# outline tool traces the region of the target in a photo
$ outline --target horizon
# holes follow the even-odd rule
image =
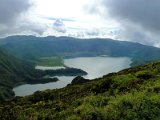
[[[52,0],[27,0],[23,1],[19,0],[11,1],[13,0],[0,0],[0,37],[5,37],[15,35],[31,35],[43,37],[44,36],[65,36],[79,38],[109,38],[119,40],[130,41],[153,46],[160,47],[160,38],[159,34],[160,28],[159,24],[160,19],[160,15],[158,14],[160,3],[158,0],[154,1],[146,1],[148,0],[141,1],[137,0],[133,1],[125,0],[121,1],[115,0],[83,0],[79,1],[71,0],[58,0],[60,1]]]
[[[160,120],[160,29],[160,0],[67,0],[0,0],[0,119],[5,120],[96,120],[130,120],[134,119],[141,120]]]

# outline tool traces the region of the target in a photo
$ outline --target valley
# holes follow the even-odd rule
[[[89,79],[93,79],[97,78],[102,77],[102,76],[112,72],[117,72],[123,69],[130,67],[131,60],[129,58],[121,57],[80,57],[76,58],[70,58],[64,59],[64,65],[72,68],[78,68],[87,72],[89,74],[83,75],[84,78]],[[70,76],[68,75],[58,76],[58,74],[55,75],[55,77],[59,79],[59,81],[54,82],[50,83],[33,85],[28,84],[15,87],[13,90],[14,91],[16,96],[23,96],[32,94],[37,91],[40,91],[50,89],[54,89],[66,87],[67,85],[71,83],[71,81],[79,74],[72,76],[71,75],[72,71],[70,74]],[[56,67],[52,67],[50,68],[54,68]],[[54,77],[53,76],[49,76],[52,77]],[[54,62],[53,60],[52,62]],[[116,63],[116,67],[115,65]]]
[[[0,54],[1,75],[0,78],[0,99],[2,104],[0,104],[0,119],[30,119],[34,117],[35,120],[40,119],[70,119],[70,117],[77,119],[116,119],[121,118],[130,119],[135,116],[144,119],[148,117],[143,111],[147,111],[147,115],[152,111],[153,118],[158,118],[159,112],[159,93],[159,69],[160,49],[155,47],[147,46],[141,44],[107,39],[89,39],[81,40],[76,38],[62,37],[44,37],[42,38],[30,36],[13,36],[7,38],[1,39],[0,44],[1,49]],[[107,114],[103,111],[111,111],[112,114]],[[138,112],[142,107],[143,109],[139,116]],[[138,65],[148,64],[143,66],[138,66]],[[75,77],[77,76],[84,76],[82,77]]]
[[[16,58],[15,62],[21,63],[23,64],[16,64],[11,62],[13,62],[12,58],[8,57],[8,61],[15,65],[12,76],[23,76],[18,79],[16,77],[13,79],[7,76],[11,73],[6,73],[7,77],[2,77],[1,82],[1,95],[1,99],[9,99],[14,97],[14,93],[12,89],[20,85],[31,84],[48,84],[50,86],[50,82],[56,82],[54,83],[52,83],[54,87],[52,88],[61,88],[66,86],[70,82],[73,77],[72,76],[82,75],[86,75],[86,78],[92,79],[94,78],[101,77],[106,74],[112,72],[116,72],[125,68],[128,67],[128,62],[124,60],[126,67],[118,66],[120,60],[116,61],[114,59],[109,61],[105,60],[105,62],[97,59],[89,61],[84,57],[90,57],[92,58],[100,56],[105,59],[104,55],[105,56],[112,59],[112,57],[118,57],[116,58],[126,57],[131,59],[132,63],[130,62],[131,67],[141,64],[147,63],[151,61],[157,61],[160,57],[160,49],[155,47],[147,46],[138,43],[134,43],[122,41],[118,41],[110,39],[103,39],[99,38],[91,39],[86,39],[82,40],[77,38],[65,37],[58,37],[50,36],[46,37],[24,36],[9,36],[11,37],[1,38],[0,43],[0,47],[4,50],[10,54],[8,56],[12,55]],[[39,66],[40,68],[45,67],[48,69],[48,67],[55,67],[66,68],[68,69],[48,70],[43,70],[35,69]],[[65,60],[74,59],[81,59],[83,62],[78,63],[71,60],[70,65],[66,65]],[[63,81],[62,79],[69,79],[64,77],[70,77],[71,79],[67,80],[69,82],[64,82],[65,84],[58,81],[58,77]],[[7,64],[4,66],[7,71],[11,68],[11,65]],[[44,77],[48,75],[51,76],[55,76],[55,78],[51,77]],[[51,87],[45,87],[47,89],[52,89]],[[19,72],[14,73],[18,68]],[[87,68],[88,65],[93,67]],[[113,63],[112,67],[109,63]],[[25,69],[20,67],[25,66]],[[58,83],[57,87],[55,83]],[[58,85],[60,82],[62,85]],[[8,82],[3,83],[7,80]],[[35,90],[40,90],[39,88]],[[119,67],[118,69],[115,67]],[[87,74],[86,72],[90,72]]]
[[[24,97],[16,97],[11,101],[1,102],[0,107],[0,118],[3,119],[36,119],[34,120],[41,119],[50,119],[50,120],[54,119],[58,120],[63,119],[71,119],[73,118],[78,120],[85,119],[120,119],[126,120],[134,118],[145,119],[159,119],[160,109],[160,103],[159,101],[160,97],[159,93],[160,89],[160,80],[159,76],[160,70],[160,62],[155,62],[146,65],[133,68],[126,69],[115,73],[108,74],[100,78],[92,80],[89,82],[78,84],[68,86],[64,88],[51,90],[47,90],[42,92],[38,91],[32,95]]]
[[[10,54],[3,50],[0,50],[0,100],[10,99],[14,97],[14,92],[12,91],[13,87],[15,87],[19,85],[27,83],[31,84],[42,83],[54,82],[58,80],[57,78],[45,78],[43,77],[47,74],[45,72],[37,70],[34,69],[34,65],[32,63],[24,61],[22,61],[16,58]]]
[[[0,120],[160,120],[160,34],[159,36],[160,28],[160,0],[67,0],[0,0]]]

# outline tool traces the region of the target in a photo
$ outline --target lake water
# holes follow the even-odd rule
[[[80,57],[82,58],[65,59],[64,62],[67,66],[72,67],[79,68],[87,72],[88,74],[87,76],[83,76],[88,79],[92,79],[96,78],[101,77],[106,74],[113,72],[117,72],[125,68],[131,67],[130,66],[131,60],[129,58],[123,57]]]
[[[80,58],[76,58],[66,59],[64,60],[64,64],[70,67],[79,68],[87,72],[89,74],[85,76],[84,77],[88,79],[92,79],[97,78],[112,72],[117,72],[123,69],[130,67],[131,59],[126,57],[78,57]],[[71,81],[76,77],[63,76],[62,77],[58,77],[59,81],[50,83],[42,84],[31,85],[29,84],[22,85],[14,88],[13,91],[15,92],[16,96],[24,96],[32,94],[37,91],[42,91],[47,89],[51,89],[62,88],[66,86],[67,84],[71,83]]]

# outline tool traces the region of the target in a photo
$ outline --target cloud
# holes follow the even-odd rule
[[[72,18],[62,18],[50,17],[41,17],[48,20],[60,20],[70,22],[74,22],[76,21]]]
[[[32,10],[34,9],[35,5],[36,4],[34,0],[0,0],[0,37],[4,37],[14,35],[28,35],[43,36],[43,35],[49,28],[49,26],[53,26],[45,23],[42,18],[40,18],[34,14]]]
[[[94,11],[94,10],[92,10],[95,7],[95,10],[96,11],[95,14],[102,13],[98,15],[100,15],[103,17],[107,18],[105,19],[111,18],[115,20],[119,23],[120,23],[122,28],[125,29],[121,32],[124,37],[133,41],[140,42],[146,44],[150,44],[154,45],[154,44],[158,43],[160,38],[158,34],[159,34],[160,30],[160,13],[159,15],[160,7],[160,1],[158,0],[100,0],[98,5],[95,5],[99,7],[91,6],[90,8],[91,8],[90,10]],[[98,12],[102,10],[103,9],[104,11],[102,12]],[[99,8],[101,9],[96,9]]]
[[[31,6],[30,1],[28,0],[0,0],[0,24],[2,24],[6,25],[11,24],[17,20],[15,19],[19,19],[20,15],[28,10]]]
[[[158,31],[160,30],[160,13],[159,15],[160,7],[160,1],[158,0],[151,1],[151,0],[117,0],[103,0],[103,4],[108,10],[111,16],[115,17],[116,18],[124,21],[128,21],[131,22],[136,23],[142,26],[142,27]]]
[[[38,22],[35,22],[27,20],[25,21],[24,21],[20,24],[15,24],[11,26],[13,27],[11,27],[4,25],[0,25],[0,37],[4,37],[14,35],[29,35],[42,36],[45,31],[49,28],[47,25],[42,24]]]
[[[31,22],[28,18],[28,13],[30,9],[31,7],[32,9],[33,1],[31,0],[0,0],[0,37],[4,37],[9,35],[20,34],[21,34],[27,31],[28,28],[32,30],[30,31],[33,31],[32,26],[34,27]],[[30,27],[30,28],[28,27],[29,25]]]
[[[53,30],[54,30],[61,33],[66,33],[66,30],[65,25],[62,20],[58,19],[53,23]]]

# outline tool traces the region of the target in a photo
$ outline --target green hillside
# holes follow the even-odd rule
[[[0,100],[6,99],[10,99],[10,98],[14,97],[14,94],[12,90],[15,86],[26,83],[38,83],[52,81],[48,79],[44,79],[43,76],[46,74],[42,71],[39,71],[34,69],[34,65],[28,62],[23,61],[16,58],[9,54],[5,51],[0,50]]]
[[[82,84],[70,85],[67,87],[60,89],[53,90],[49,90],[42,92],[37,92],[30,96],[22,97],[24,98],[17,97],[11,101],[1,102],[0,107],[0,119],[9,120],[71,120],[160,120],[160,62],[156,62],[147,65],[123,70],[117,73],[111,73],[102,77],[103,78],[96,79]],[[83,80],[80,76],[78,80],[79,82],[81,78],[84,83],[84,78]]]

